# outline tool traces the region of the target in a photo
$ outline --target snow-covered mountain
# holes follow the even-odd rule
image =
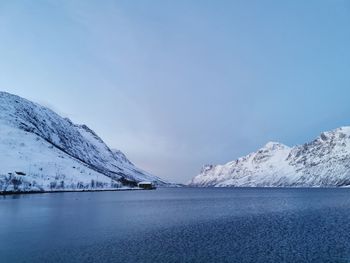
[[[85,125],[75,125],[68,118],[63,118],[51,110],[22,98],[5,92],[0,92],[0,192],[13,191],[42,191],[115,188],[135,186],[140,181],[151,181],[159,185],[166,185],[165,181],[138,168],[130,162],[120,150],[111,150],[100,137]]]
[[[223,165],[207,165],[203,167],[200,173],[189,182],[189,185],[207,187],[211,186],[220,187],[224,187],[228,186],[233,187],[327,187],[350,186],[350,127],[342,127],[335,130],[323,133],[313,141],[299,146],[291,147],[275,142],[269,142],[262,148],[255,152]]]

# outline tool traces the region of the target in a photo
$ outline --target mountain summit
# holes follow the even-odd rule
[[[324,132],[313,141],[305,144],[293,147],[289,147],[279,143],[273,142],[269,142],[262,148],[255,152],[223,165],[207,165],[203,167],[199,175],[192,179],[189,185],[193,186],[238,187],[331,187],[346,186],[350,185],[350,127],[342,127],[332,131]]]
[[[85,125],[77,125],[68,119],[64,118],[47,108],[17,96],[4,92],[0,92],[0,192],[25,191],[34,191],[100,189],[118,188],[135,186],[140,181],[150,181],[162,186],[167,182],[140,169],[130,162],[120,150],[111,150],[98,135]]]

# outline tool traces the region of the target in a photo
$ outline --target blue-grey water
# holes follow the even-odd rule
[[[241,263],[248,262],[275,263],[288,262],[350,262],[350,189],[252,189],[246,188],[216,189],[172,188],[153,191],[106,192],[86,193],[68,193],[19,195],[0,197],[0,263],[17,262],[124,262],[141,263],[174,262],[234,262]]]

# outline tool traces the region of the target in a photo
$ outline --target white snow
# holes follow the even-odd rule
[[[0,92],[0,192],[9,191],[42,191],[67,190],[96,189],[113,189],[131,185],[140,181],[151,181],[156,184],[166,184],[164,181],[134,166],[123,153],[117,150],[112,151],[94,132],[84,125],[75,125],[68,119],[63,118],[46,108],[11,94]]]
[[[28,191],[52,190],[77,189],[119,188],[123,186],[119,182],[113,181],[108,177],[91,169],[85,164],[80,161],[75,159],[59,150],[46,141],[36,135],[13,128],[6,125],[0,122],[0,191],[11,191],[16,190],[10,180],[16,179],[21,180],[17,190]],[[16,172],[26,174],[17,176]]]
[[[262,148],[255,152],[223,165],[217,165],[205,166],[200,173],[188,183],[192,186],[209,186],[222,187],[226,186],[269,187],[281,187],[285,186],[298,187],[321,187],[344,186],[350,185],[350,127],[342,127],[335,130],[323,133],[312,142],[291,148],[282,144],[275,142],[269,142]]]

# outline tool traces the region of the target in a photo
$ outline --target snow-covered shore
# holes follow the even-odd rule
[[[100,189],[86,189],[66,190],[60,190],[40,191],[12,191],[0,192],[0,196],[11,195],[33,194],[37,194],[54,193],[61,193],[88,192],[109,192],[128,191],[148,191],[148,190],[136,187],[134,188],[128,188]]]

